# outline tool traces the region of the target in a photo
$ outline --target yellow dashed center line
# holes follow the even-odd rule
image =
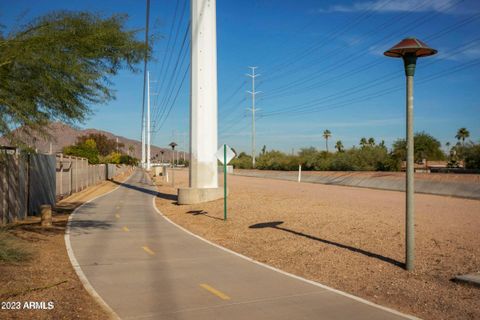
[[[222,292],[212,287],[207,284],[200,284],[200,288],[201,287],[206,290],[220,298],[220,299],[225,300],[230,300],[230,297]]]
[[[124,230],[122,231],[129,232],[130,231],[128,227],[124,226],[122,229]]]
[[[144,246],[142,247],[144,251],[151,255],[155,255],[155,254],[148,246]]]
[[[116,219],[119,219],[120,217],[120,215],[119,214],[115,214]]]

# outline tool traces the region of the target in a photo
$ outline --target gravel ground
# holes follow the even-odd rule
[[[161,211],[172,220],[199,235],[233,250],[291,273],[305,277],[392,308],[427,319],[480,319],[480,288],[451,282],[455,275],[480,271],[480,201],[421,194],[416,195],[416,264],[414,272],[406,272],[402,267],[404,259],[404,193],[400,192],[296,182],[235,176],[229,176],[228,221],[223,221],[223,200],[203,204],[179,206],[167,199],[158,198],[157,204]],[[176,194],[176,189],[169,184],[164,184],[161,177],[156,179],[160,192],[164,194]],[[178,170],[175,174],[176,187],[187,185],[187,170]]]
[[[6,233],[18,246],[22,246],[32,254],[32,259],[26,262],[16,263],[0,263],[0,302],[20,302],[21,310],[8,310],[0,308],[0,319],[109,319],[108,315],[96,302],[84,288],[71,265],[65,246],[64,236],[67,220],[72,211],[77,207],[90,199],[114,189],[118,185],[112,182],[106,181],[98,185],[90,187],[57,203],[57,211],[53,218],[53,226],[49,228],[40,227],[38,217],[29,217],[29,219],[8,227]],[[35,310],[23,309],[24,302],[53,302],[54,308],[50,310]],[[116,181],[124,181],[129,175],[117,176]]]

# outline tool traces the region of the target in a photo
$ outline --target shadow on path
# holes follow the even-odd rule
[[[148,194],[162,198],[168,200],[177,201],[177,195],[173,194],[169,194],[163,193],[158,191],[145,188],[134,185],[128,183],[124,183],[116,181],[111,181],[114,182],[114,183],[123,187],[131,189]]]
[[[405,264],[394,259],[387,257],[358,248],[332,241],[320,238],[310,235],[279,226],[279,225],[283,224],[283,221],[274,221],[270,222],[260,223],[249,226],[252,229],[271,228],[291,233],[300,236],[313,240],[321,242],[326,244],[331,245],[357,253],[359,253],[369,257],[375,258],[402,268],[404,268]]]

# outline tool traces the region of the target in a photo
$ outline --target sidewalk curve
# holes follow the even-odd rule
[[[190,233],[159,214],[152,204],[157,192],[142,170],[137,170],[130,179],[120,185],[118,189],[81,206],[72,215],[66,235],[67,246],[72,263],[87,289],[122,319],[413,319],[411,317],[313,282],[283,272],[262,264],[218,246]]]

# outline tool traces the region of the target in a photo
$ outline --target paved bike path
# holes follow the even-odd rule
[[[324,319],[407,319],[403,315],[359,300],[264,267],[207,243],[178,228],[156,212],[152,201],[156,194],[156,189],[141,170],[137,170],[131,178],[114,191],[80,207],[71,218],[67,242],[76,270],[84,275],[94,290],[121,319]]]

